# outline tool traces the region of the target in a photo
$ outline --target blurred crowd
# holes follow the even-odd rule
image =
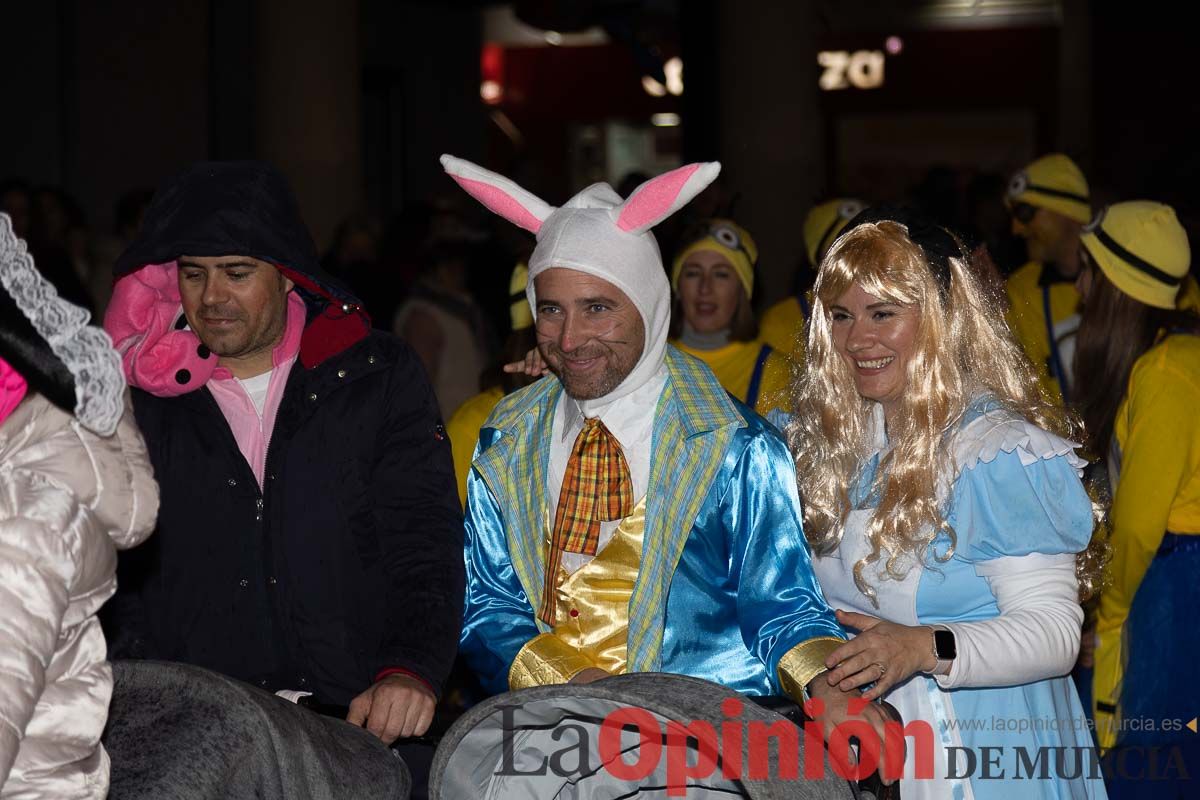
[[[443,412],[448,417],[472,394],[500,383],[499,364],[507,357],[504,342],[512,327],[508,289],[513,266],[526,258],[532,245],[447,192],[385,220],[373,213],[351,213],[338,225],[321,259],[325,269],[346,281],[364,301],[376,327],[402,333],[419,352],[438,385]],[[33,184],[19,176],[0,180],[0,210],[12,217],[15,232],[29,244],[39,266],[64,297],[92,311],[94,319],[102,319],[112,291],[112,264],[134,238],[154,191],[150,188],[129,189],[116,199],[109,220],[88,220],[79,202],[63,187]],[[946,167],[935,167],[903,198],[860,198],[859,203],[890,201],[916,207],[961,234],[973,246],[984,246],[1002,275],[1025,263],[1024,241],[1014,233],[1003,202],[1006,177],[985,171],[966,175]],[[727,182],[716,184],[682,214],[664,224],[658,238],[668,265],[696,224],[706,218],[730,218],[737,200]],[[792,266],[794,290],[811,285],[814,253],[806,244],[807,261]],[[614,188],[624,196],[649,176],[632,171]],[[750,298],[750,309],[759,317],[768,310],[759,295]],[[752,282],[761,273],[762,265],[753,264]],[[442,375],[441,361],[456,366]]]

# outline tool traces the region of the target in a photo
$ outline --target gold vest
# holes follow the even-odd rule
[[[646,500],[644,496],[630,515],[621,520],[611,539],[587,564],[570,574],[560,568],[557,592],[555,623],[552,633],[566,644],[592,659],[596,665],[613,674],[625,673],[627,658],[627,639],[629,623],[629,604],[640,568],[645,525]],[[550,537],[550,526],[547,520],[545,545],[548,552]]]

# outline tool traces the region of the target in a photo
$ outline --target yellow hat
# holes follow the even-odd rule
[[[1084,224],[1088,223],[1092,216],[1087,181],[1078,166],[1066,155],[1057,153],[1043,156],[1012,176],[1005,197],[1006,205],[1010,208],[1017,203],[1025,203],[1050,210]]]
[[[849,221],[867,206],[861,201],[851,198],[837,198],[816,206],[810,210],[803,224],[803,235],[806,252],[810,263],[815,270],[821,258]]]
[[[510,319],[511,327],[514,331],[532,327],[534,323],[533,316],[528,301],[526,291],[528,280],[528,267],[526,262],[522,261],[517,264],[512,273],[510,280]]]
[[[753,239],[747,231],[730,220],[720,219],[713,219],[706,222],[706,232],[691,242],[675,259],[671,277],[672,289],[677,291],[679,278],[683,264],[690,255],[700,251],[710,251],[718,253],[726,259],[734,269],[745,291],[747,298],[752,297],[754,278],[753,270],[758,258],[757,247]]]
[[[1093,261],[1120,291],[1146,305],[1166,309],[1175,309],[1180,286],[1188,273],[1190,262],[1190,249],[1187,235],[1171,207],[1151,201],[1132,201],[1114,204],[1102,210],[1092,222],[1084,228],[1080,241]]]

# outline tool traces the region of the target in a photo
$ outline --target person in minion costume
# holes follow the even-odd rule
[[[1079,295],[1073,283],[1079,270],[1079,245],[1081,228],[1092,218],[1088,182],[1079,168],[1066,154],[1054,153],[1039,158],[1011,177],[1004,200],[1012,218],[1012,232],[1025,240],[1030,260],[1011,274],[1006,283],[1009,306],[1006,321],[1038,371],[1040,384],[1046,396],[1059,402],[1069,402],[1072,396],[1070,384],[1076,332],[1079,326]]]
[[[808,318],[811,304],[811,281],[826,251],[846,226],[867,205],[860,200],[852,198],[835,198],[814,206],[806,216],[803,226],[803,237],[809,268],[808,280],[799,281],[796,293],[771,306],[763,315],[760,324],[760,338],[780,353],[799,361],[803,357],[805,324]]]
[[[703,361],[713,372],[726,391],[762,415],[783,406],[790,377],[790,360],[759,338],[759,326],[750,304],[754,286],[754,269],[759,253],[752,237],[744,228],[727,219],[709,219],[698,224],[685,233],[679,253],[674,260],[671,278],[674,300],[670,329],[671,343],[682,351]]]
[[[1170,207],[1152,201],[1118,202],[1103,211],[1081,234],[1083,263],[1078,284],[1084,303],[1075,361],[1076,382],[1092,449],[1104,455],[1113,500],[1110,513],[1111,583],[1101,594],[1096,627],[1093,702],[1099,744],[1125,764],[1110,784],[1110,797],[1194,797],[1194,790],[1177,794],[1164,784],[1123,779],[1143,769],[1154,751],[1175,760],[1175,775],[1200,776],[1200,738],[1184,724],[1200,710],[1200,687],[1193,673],[1200,656],[1200,642],[1194,634],[1196,610],[1200,605],[1200,419],[1200,315],[1178,307],[1191,263],[1187,235]],[[1177,731],[1162,721],[1179,720]]]
[[[481,427],[504,396],[533,382],[534,376],[503,371],[497,375],[496,379],[480,393],[464,401],[454,412],[446,424],[451,443],[459,496],[465,510],[467,495],[467,480],[471,466],[471,462]],[[515,266],[510,279],[510,333],[503,347],[502,361],[514,361],[520,359],[536,345],[533,316],[525,292],[528,276],[528,266],[524,260]]]

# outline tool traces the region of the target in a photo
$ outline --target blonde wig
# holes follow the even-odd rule
[[[909,228],[893,220],[861,223],[838,239],[823,259],[815,286],[805,364],[796,377],[794,416],[786,431],[795,458],[800,492],[805,503],[805,532],[816,554],[829,554],[838,548],[851,507],[850,492],[870,453],[874,402],[858,395],[850,367],[834,347],[830,307],[855,284],[880,299],[917,309],[919,320],[902,402],[888,423],[889,450],[883,455],[870,490],[879,501],[867,529],[871,552],[853,567],[857,588],[876,604],[875,592],[863,575],[867,566],[883,559],[887,576],[902,579],[910,565],[924,561],[930,544],[942,530],[950,536],[950,548],[936,557],[943,562],[951,558],[958,540],[939,507],[939,480],[951,467],[947,435],[957,429],[970,402],[983,393],[990,394],[1008,408],[1041,427],[1069,439],[1080,433],[1073,417],[1041,396],[1032,366],[1009,331],[993,293],[985,291],[964,250],[931,261],[926,251],[909,237]]]

